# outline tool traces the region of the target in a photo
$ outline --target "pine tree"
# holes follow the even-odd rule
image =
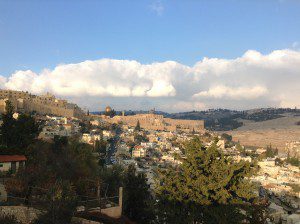
[[[2,149],[0,153],[5,154],[25,154],[26,149],[34,140],[38,134],[38,126],[35,121],[35,120],[31,115],[27,114],[20,114],[16,120],[13,116],[14,112],[14,108],[11,102],[8,99],[6,102],[6,108],[5,113],[2,114],[2,120],[3,122],[0,128],[1,135],[0,136],[0,141],[2,145]]]
[[[139,120],[138,119],[135,129],[135,131],[140,131],[141,129]]]
[[[2,114],[2,120],[3,122],[1,126],[1,141],[2,145],[6,147],[11,147],[13,144],[14,146],[15,136],[15,132],[16,132],[15,128],[16,120],[13,118],[14,108],[12,104],[8,99],[6,102],[5,113]]]
[[[105,166],[107,153],[106,150],[107,142],[102,139],[98,140],[95,141],[95,145],[94,147],[95,151],[99,153],[99,164],[102,168],[103,167]]]
[[[239,223],[244,218],[240,211],[239,205],[243,205],[249,203],[255,199],[253,192],[253,187],[248,178],[253,175],[254,169],[250,163],[243,161],[236,163],[229,158],[224,156],[215,143],[208,147],[203,147],[199,138],[195,138],[185,144],[186,159],[183,160],[183,164],[176,169],[169,169],[160,171],[160,183],[157,190],[157,194],[159,199],[159,203],[161,207],[159,217],[163,220],[168,222],[179,223],[175,220],[190,220],[184,223],[204,222],[202,223],[217,223],[221,220],[225,223]],[[174,208],[175,212],[171,209]],[[162,208],[168,208],[167,210]]]
[[[149,186],[147,184],[145,174],[141,173],[137,173],[135,168],[133,165],[129,165],[127,172],[125,173],[124,182],[124,198],[125,196],[124,211],[125,215],[131,219],[140,223],[149,223],[153,218],[152,214],[151,205],[151,198],[149,190]]]

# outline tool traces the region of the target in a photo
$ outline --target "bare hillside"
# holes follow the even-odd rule
[[[233,140],[238,141],[245,145],[263,147],[270,144],[274,147],[276,147],[281,150],[285,148],[285,143],[291,141],[300,141],[300,125],[295,124],[300,121],[300,116],[295,116],[288,114],[284,114],[284,117],[279,118],[265,121],[257,122],[246,120],[240,120],[245,124],[236,130],[225,132],[233,136]]]

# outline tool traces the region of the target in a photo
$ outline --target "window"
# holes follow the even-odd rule
[[[0,168],[2,168],[3,167],[3,163],[0,163]]]

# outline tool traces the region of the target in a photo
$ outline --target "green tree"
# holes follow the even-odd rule
[[[16,132],[16,136],[15,143],[21,154],[25,154],[25,150],[30,144],[34,142],[34,140],[38,135],[38,126],[35,121],[35,120],[31,115],[25,114],[20,114],[18,118],[15,125]]]
[[[278,156],[278,149],[277,148],[275,149],[272,148],[271,144],[268,146],[267,146],[265,154],[266,159],[267,158],[274,158],[277,154]]]
[[[141,129],[139,120],[138,120],[134,130],[136,131],[140,131]]]
[[[151,196],[149,190],[149,186],[147,185],[146,178],[144,173],[137,173],[135,168],[133,165],[129,165],[128,169],[124,177],[124,214],[131,219],[140,223],[149,223],[153,218],[151,203]]]
[[[102,168],[103,167],[105,166],[106,158],[107,154],[106,149],[108,143],[101,138],[101,140],[96,140],[95,143],[95,151],[99,153],[99,164]]]
[[[41,215],[35,223],[36,224],[64,224],[71,223],[71,219],[75,210],[77,202],[77,197],[73,186],[67,181],[62,181],[60,180],[55,183],[46,194],[46,198],[48,202],[45,214]]]
[[[8,192],[12,192],[16,195],[26,197],[28,201],[33,193],[31,187],[37,187],[47,189],[51,188],[55,184],[57,180],[69,181],[79,195],[86,195],[90,194],[90,185],[87,184],[86,180],[95,180],[98,176],[98,168],[97,159],[93,154],[93,150],[91,146],[77,141],[78,140],[70,140],[62,138],[57,138],[54,143],[38,141],[28,147],[27,163],[25,169],[20,171],[15,177],[10,180],[11,184],[8,183]]]
[[[110,167],[104,167],[104,168],[100,170],[100,172],[99,176],[102,182],[103,183],[107,185],[102,187],[107,187],[106,192],[106,196],[115,196],[117,193],[120,186],[123,186],[124,172],[125,172],[122,166],[116,164]]]
[[[237,163],[227,157],[218,149],[216,144],[213,144],[209,147],[203,147],[199,138],[195,138],[185,144],[186,159],[183,160],[183,164],[176,169],[168,169],[160,171],[160,176],[159,183],[157,188],[159,217],[160,221],[170,223],[182,223],[183,219],[187,223],[193,223],[197,222],[204,223],[240,223],[244,217],[241,212],[241,206],[252,202],[255,198],[253,191],[253,186],[248,179],[254,174],[255,170],[249,162],[242,161]]]
[[[149,142],[149,138],[147,137],[145,133],[141,134],[135,133],[134,136],[134,140],[136,144],[140,144],[142,142]]]
[[[12,104],[8,99],[6,102],[5,113],[2,114],[2,120],[3,122],[1,126],[1,141],[2,145],[6,147],[10,147],[14,145],[15,141],[15,134],[16,130],[15,128],[16,120],[13,118],[14,108]]]
[[[34,118],[30,115],[26,114],[20,114],[17,120],[13,118],[14,109],[10,101],[6,101],[6,111],[2,115],[2,120],[3,122],[0,128],[1,136],[0,138],[2,146],[1,154],[26,154],[26,149],[34,140],[37,137],[39,130]]]
[[[222,138],[229,142],[233,141],[232,140],[232,136],[226,133],[223,133],[221,136]]]
[[[294,166],[300,166],[300,162],[298,158],[294,157],[288,157],[286,160],[286,162]]]

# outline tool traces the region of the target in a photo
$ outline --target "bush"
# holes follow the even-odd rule
[[[15,216],[11,215],[9,215],[1,214],[0,217],[0,223],[3,224],[21,224],[17,219]]]

